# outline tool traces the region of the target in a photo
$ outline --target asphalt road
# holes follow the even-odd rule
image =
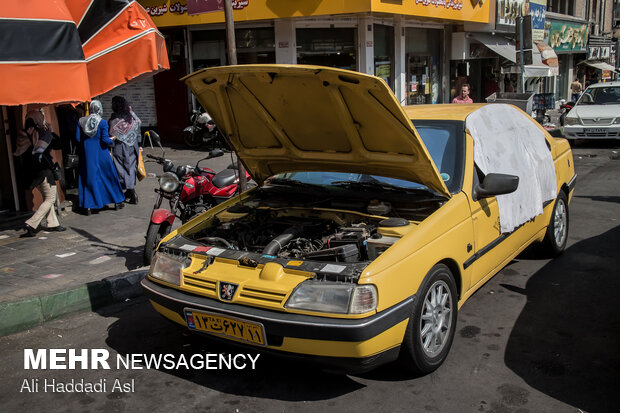
[[[328,374],[310,366],[261,355],[252,371],[248,358],[245,369],[118,369],[114,362],[109,370],[24,370],[24,348],[45,348],[108,349],[113,362],[117,354],[161,354],[190,355],[199,353],[256,354],[192,336],[158,316],[144,299],[123,303],[96,313],[83,313],[50,322],[32,330],[0,339],[0,410],[8,412],[25,411],[81,412],[186,411],[231,412],[323,411],[490,412],[617,412],[620,399],[617,384],[620,378],[620,319],[616,297],[620,284],[620,225],[620,160],[609,159],[613,147],[609,144],[574,149],[578,176],[576,194],[570,206],[570,232],[568,248],[562,256],[551,261],[527,252],[507,266],[464,305],[459,314],[456,337],[449,358],[437,372],[423,377],[413,377],[390,365],[364,375],[345,376]],[[105,379],[107,392],[86,394],[43,391],[44,379],[60,382],[76,381],[97,382]],[[116,378],[126,384],[128,392],[111,391]],[[34,387],[33,379],[38,379],[39,392],[28,392],[24,384]]]

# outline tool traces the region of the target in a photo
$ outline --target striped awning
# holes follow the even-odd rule
[[[3,85],[0,89],[0,105],[15,105],[31,103],[50,103],[87,101],[141,75],[169,68],[167,53],[164,39],[144,9],[136,1],[120,0],[22,0],[6,2],[0,12],[0,76],[3,80]]]

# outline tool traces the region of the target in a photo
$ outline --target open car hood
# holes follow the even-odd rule
[[[421,183],[448,198],[450,194],[428,152],[410,120],[385,82],[377,77],[356,72],[316,66],[290,65],[239,65],[204,69],[183,78],[201,104],[210,114],[223,134],[228,137],[238,156],[254,179],[260,184],[268,177],[278,173],[300,171],[321,171],[362,173],[402,179]]]

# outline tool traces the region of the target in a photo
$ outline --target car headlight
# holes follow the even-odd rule
[[[620,117],[617,117],[614,122],[614,124],[620,124]]]
[[[180,183],[179,179],[175,173],[170,172],[166,172],[160,177],[159,182],[160,187],[162,191],[167,192],[175,192],[178,187]]]
[[[377,304],[377,291],[375,285],[359,285],[320,281],[306,281],[301,283],[291,295],[287,301],[285,308],[331,313],[348,314],[359,314],[374,310]]]
[[[149,272],[151,277],[176,285],[180,285],[181,271],[189,265],[191,261],[189,258],[185,257],[175,256],[159,252],[157,252],[154,256],[152,260]]]
[[[579,118],[573,117],[567,117],[565,120],[565,126],[577,125],[581,125]]]

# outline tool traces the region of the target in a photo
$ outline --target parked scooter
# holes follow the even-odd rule
[[[575,105],[575,102],[565,102],[560,105],[560,110],[561,108],[562,112],[560,115],[559,121],[561,126],[564,126],[567,115],[572,109]]]
[[[186,145],[193,149],[198,149],[204,144],[209,149],[215,149],[217,148],[226,150],[230,149],[226,141],[210,116],[207,112],[202,112],[198,110],[193,110],[191,117],[191,125],[185,128],[183,132],[183,138]]]
[[[238,193],[238,178],[235,170],[227,168],[218,173],[208,168],[200,167],[200,162],[224,155],[223,151],[219,149],[212,150],[207,157],[198,160],[195,166],[175,166],[172,161],[165,158],[165,153],[162,148],[162,158],[148,154],[147,158],[162,165],[164,173],[159,176],[159,188],[154,189],[157,195],[146,236],[143,258],[145,265],[149,265],[156,248],[162,238],[170,232],[175,219],[179,218],[183,224],[193,217],[230,198]],[[149,131],[150,139],[161,147],[161,142],[158,134],[153,131]],[[164,199],[169,200],[169,208],[160,208]],[[249,174],[245,176],[249,180]]]

